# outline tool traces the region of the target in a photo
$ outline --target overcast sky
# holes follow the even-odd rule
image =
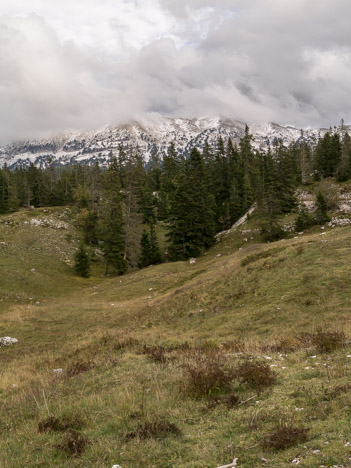
[[[15,139],[43,136],[69,130],[99,128],[107,124],[113,125],[132,119],[150,118],[159,115],[183,117],[224,115],[248,122],[264,122],[271,121],[299,126],[326,126],[338,124],[342,118],[351,123],[351,0],[214,0],[0,0],[0,142],[5,143]]]

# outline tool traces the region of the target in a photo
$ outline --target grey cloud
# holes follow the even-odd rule
[[[226,115],[251,122],[274,121],[284,124],[292,123],[298,126],[335,124],[342,118],[351,123],[351,30],[349,26],[349,0],[335,0],[332,6],[329,0],[252,0],[248,1],[206,0],[159,0],[160,8],[169,15],[169,30],[139,49],[121,40],[104,51],[101,45],[87,47],[72,41],[64,42],[53,28],[42,18],[34,15],[24,18],[0,17],[0,141],[43,135],[74,129],[87,129],[144,117],[155,112],[171,116]],[[111,14],[110,28],[116,31],[116,37],[124,31],[133,31],[133,24],[127,24],[116,14]]]

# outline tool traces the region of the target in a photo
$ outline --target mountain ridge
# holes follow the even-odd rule
[[[180,118],[161,118],[157,120],[143,121],[133,121],[117,126],[107,126],[99,130],[63,134],[47,139],[37,139],[21,141],[0,147],[0,166],[6,163],[9,168],[14,168],[21,165],[27,167],[32,163],[36,166],[45,166],[52,161],[55,166],[60,166],[77,163],[86,163],[90,165],[97,163],[105,167],[113,156],[117,155],[119,146],[135,149],[139,148],[147,161],[155,150],[162,156],[166,153],[170,143],[174,142],[177,151],[188,154],[192,147],[202,148],[207,141],[213,147],[220,135],[225,140],[232,139],[234,143],[238,143],[244,134],[246,124],[238,120],[222,116],[211,117],[207,116],[190,119]],[[324,128],[302,130],[289,125],[284,126],[271,122],[264,124],[253,124],[249,126],[255,148],[264,150],[280,141],[286,146],[303,138],[309,143],[316,143],[319,133],[322,137],[329,129]],[[340,132],[351,128],[351,126],[334,127],[334,130]]]

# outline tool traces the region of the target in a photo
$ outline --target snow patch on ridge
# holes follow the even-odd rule
[[[245,131],[245,123],[237,120],[221,116],[202,116],[192,119],[174,118],[156,118],[139,122],[134,121],[115,127],[104,127],[95,131],[70,133],[66,135],[60,135],[51,139],[36,140],[17,142],[0,148],[0,167],[6,163],[11,169],[20,165],[27,167],[31,164],[46,166],[51,159],[54,165],[59,166],[77,163],[85,163],[92,165],[97,162],[103,166],[107,166],[112,156],[117,156],[120,146],[138,151],[148,160],[153,152],[157,151],[162,158],[173,141],[178,152],[188,154],[193,147],[202,149],[206,142],[214,148],[220,135],[226,143],[230,137],[234,143],[238,144]],[[291,143],[297,141],[302,138],[300,130],[291,126],[282,126],[272,122],[264,124],[254,124],[250,126],[250,132],[253,136],[253,146],[257,149],[265,149],[280,142],[287,146]],[[310,143],[316,142],[319,133],[323,136],[328,129],[310,129],[304,131],[303,138]],[[333,129],[342,132],[340,128]]]

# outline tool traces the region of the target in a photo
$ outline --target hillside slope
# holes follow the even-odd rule
[[[0,348],[1,369],[0,388],[0,466],[8,468],[31,467],[108,467],[118,463],[122,468],[149,467],[215,468],[238,458],[238,467],[290,466],[296,458],[303,467],[340,465],[348,466],[351,455],[350,402],[351,345],[339,334],[329,332],[339,329],[350,335],[351,277],[348,255],[351,249],[351,227],[315,229],[304,235],[270,244],[262,244],[254,229],[257,223],[255,216],[244,226],[226,236],[194,264],[183,262],[158,265],[118,278],[93,277],[87,280],[74,277],[69,263],[76,247],[75,232],[67,212],[38,210],[18,213],[1,219],[0,230],[6,254],[1,261],[2,299],[0,317],[0,335],[19,339],[16,345]],[[237,366],[258,361],[263,376],[276,372],[276,382],[271,386],[244,379]],[[279,450],[268,441],[277,426],[301,429],[301,437]],[[48,222],[30,223],[30,219],[51,219],[52,225]],[[323,340],[332,345],[323,348]]]

